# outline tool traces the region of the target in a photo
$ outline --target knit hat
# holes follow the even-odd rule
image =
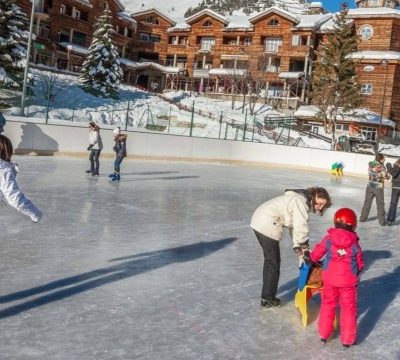
[[[113,130],[113,135],[117,135],[120,134],[120,130],[121,132],[120,127],[118,127]]]

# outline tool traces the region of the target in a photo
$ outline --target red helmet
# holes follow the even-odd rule
[[[348,208],[342,208],[338,210],[337,210],[335,214],[334,215],[334,221],[335,225],[343,225],[349,228],[349,230],[355,230],[357,226],[357,216],[355,212],[352,209]]]

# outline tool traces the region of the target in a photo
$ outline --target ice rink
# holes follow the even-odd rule
[[[372,220],[360,225],[358,229],[367,267],[359,287],[359,333],[357,345],[343,352],[337,333],[322,349],[316,327],[319,299],[315,296],[310,305],[310,321],[307,327],[302,327],[299,311],[293,306],[298,274],[296,259],[288,237],[281,243],[282,263],[279,294],[284,306],[272,310],[259,309],[262,272],[262,251],[248,223],[257,205],[289,188],[324,186],[331,192],[335,206],[323,217],[311,217],[311,240],[314,245],[332,224],[333,212],[341,206],[351,207],[359,213],[363,202],[366,179],[347,177],[338,180],[327,173],[310,172],[281,168],[262,168],[216,164],[183,163],[129,160],[122,164],[121,183],[111,183],[107,176],[112,168],[112,159],[101,160],[100,178],[93,178],[83,173],[88,167],[87,159],[45,157],[14,157],[20,166],[19,184],[26,194],[46,214],[41,223],[35,224],[8,206],[1,204],[0,359],[15,360],[107,360],[144,359],[148,360],[255,359],[275,360],[280,359],[349,359],[400,360],[399,336],[400,332],[400,221],[391,227],[379,227],[374,203],[370,214]],[[386,189],[386,209],[390,198],[390,188]]]

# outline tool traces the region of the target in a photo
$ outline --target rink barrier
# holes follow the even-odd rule
[[[368,162],[373,159],[373,155],[341,152],[319,149],[297,147],[281,145],[217,139],[181,136],[137,131],[128,133],[127,143],[128,159],[136,159],[201,162],[214,162],[244,165],[284,167],[329,172],[332,163],[341,161],[345,164],[344,175],[367,176]],[[13,142],[17,154],[57,156],[70,156],[87,157],[88,135],[87,124],[78,123],[54,124],[45,124],[26,121],[26,118],[8,117],[5,133]],[[113,158],[115,155],[112,149],[114,144],[112,131],[115,126],[110,125],[109,128],[102,127],[101,132],[104,147],[101,156],[107,158]]]

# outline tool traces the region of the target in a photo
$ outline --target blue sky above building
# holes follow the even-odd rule
[[[340,4],[345,1],[339,0],[322,0],[322,2],[325,8],[326,9],[330,11],[338,11],[340,7]],[[351,8],[355,8],[355,2],[354,0],[350,0],[348,1],[347,1],[350,7]]]

